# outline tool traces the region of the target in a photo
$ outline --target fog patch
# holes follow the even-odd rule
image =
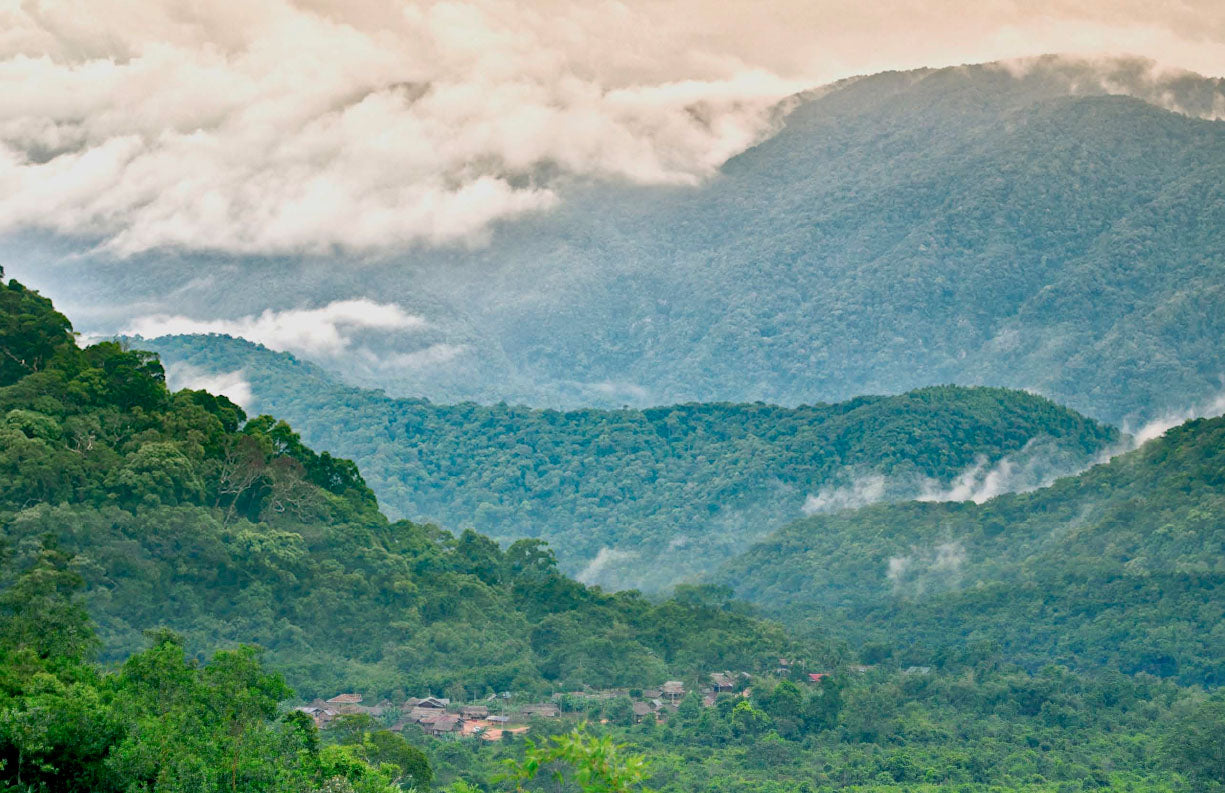
[[[1132,438],[1129,450],[1164,435],[1169,429],[1193,419],[1218,417],[1225,413],[1225,390],[1200,404],[1178,411],[1171,411],[1134,429],[1125,428],[1125,432]]]
[[[1029,440],[1022,449],[1002,457],[993,464],[984,456],[961,472],[948,485],[926,479],[915,498],[920,501],[935,502],[955,501],[959,502],[970,501],[980,504],[1006,493],[1027,492],[1048,486],[1061,477],[1078,474],[1097,462],[1071,450],[1062,448],[1053,439],[1043,437]]]
[[[910,554],[890,557],[886,565],[886,579],[895,594],[907,596],[919,596],[929,592],[944,591],[960,587],[962,579],[962,569],[967,560],[967,554],[961,542],[945,542],[926,549],[913,549]]]
[[[215,395],[223,395],[245,410],[249,410],[254,403],[251,385],[242,369],[226,372],[214,373],[183,362],[174,362],[165,367],[167,385],[173,391],[184,389],[204,390]]]
[[[855,478],[850,484],[826,486],[820,489],[817,494],[807,496],[802,508],[803,513],[808,516],[816,514],[863,507],[884,500],[889,489],[889,483],[885,476],[878,474],[870,474]]]
[[[603,583],[605,576],[614,571],[618,567],[639,557],[638,552],[620,550],[604,546],[597,553],[575,577],[579,582],[589,585],[593,585]]]

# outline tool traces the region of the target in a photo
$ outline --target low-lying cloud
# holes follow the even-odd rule
[[[966,548],[959,542],[952,541],[938,544],[928,549],[914,549],[910,554],[895,556],[888,559],[886,566],[886,579],[895,594],[917,597],[927,592],[954,589],[961,585],[962,569],[967,560]]]
[[[246,0],[240,3],[182,3],[175,0],[44,0],[0,5],[0,232],[30,229],[80,236],[118,255],[166,247],[254,254],[359,252],[419,244],[480,243],[497,222],[553,207],[567,178],[608,178],[644,183],[694,184],[775,128],[793,92],[851,74],[1019,57],[1043,52],[1136,53],[1214,74],[1225,73],[1225,7],[1213,0],[1188,0],[1175,6],[1137,2],[1044,0],[988,6],[956,0],[874,5],[842,0],[751,2],[610,0],[576,3],[547,0]]]
[[[1132,447],[1138,446],[1162,436],[1170,429],[1191,419],[1216,417],[1225,414],[1225,391],[1198,404],[1182,410],[1171,411],[1136,428],[1126,430],[1133,440]]]
[[[421,330],[428,326],[427,320],[406,312],[399,305],[378,303],[367,298],[334,302],[318,308],[305,308],[280,311],[266,310],[260,314],[232,319],[199,319],[178,315],[155,315],[136,319],[122,331],[122,335],[152,338],[170,335],[203,334],[223,334],[247,339],[277,351],[295,352],[310,357],[334,357],[346,351],[360,332],[373,330],[387,332]],[[445,351],[434,356],[446,358]]]
[[[842,485],[829,485],[820,489],[818,493],[807,497],[802,509],[805,515],[810,515],[847,509],[856,509],[885,500],[890,486],[885,476],[878,474],[869,474],[854,478],[850,484]]]
[[[213,373],[183,362],[170,363],[166,368],[167,385],[173,390],[187,389],[204,390],[216,395],[223,395],[247,411],[255,404],[251,385],[242,369],[225,372]]]

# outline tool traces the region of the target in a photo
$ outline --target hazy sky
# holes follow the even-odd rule
[[[477,241],[492,221],[552,206],[558,173],[674,184],[699,181],[777,125],[776,102],[798,90],[857,73],[1012,58],[1042,53],[1136,54],[1210,75],[1225,75],[1225,4],[1222,0],[1034,2],[924,0],[911,2],[566,0],[401,3],[389,0],[194,2],[144,0],[0,1],[0,233],[32,228],[82,236],[121,254],[166,246],[248,253],[359,251],[422,242]]]

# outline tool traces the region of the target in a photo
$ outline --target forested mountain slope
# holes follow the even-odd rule
[[[311,354],[352,383],[385,387],[394,395],[562,406],[656,405],[692,401],[763,401],[792,405],[955,382],[1031,389],[1115,425],[1183,408],[1218,392],[1225,363],[1225,176],[1225,122],[1210,120],[1225,104],[1222,81],[1167,73],[1138,61],[1096,62],[1052,58],[1034,62],[886,73],[845,81],[800,97],[775,136],[728,162],[717,176],[698,186],[665,188],[602,183],[568,185],[556,209],[501,226],[484,245],[414,250],[383,260],[268,261],[166,252],[132,261],[111,261],[22,240],[23,275],[97,312],[89,328],[114,333],[138,313],[231,319],[361,297],[402,306],[425,321],[409,331],[344,329],[348,345]]]
[[[399,399],[340,385],[315,366],[226,336],[191,336],[137,341],[159,352],[174,371],[200,377],[239,371],[260,410],[289,418],[310,443],[357,460],[383,504],[400,516],[435,519],[452,530],[469,527],[502,538],[540,536],[553,543],[566,569],[610,586],[652,588],[668,585],[746,547],[750,541],[800,515],[809,499],[824,489],[852,486],[856,477],[882,476],[877,498],[911,498],[925,488],[939,490],[976,465],[985,471],[1007,456],[1014,477],[1000,486],[1035,486],[1058,471],[1078,470],[1118,439],[1115,431],[1037,396],[1003,389],[936,387],[890,397],[861,397],[842,403],[786,408],[762,404],[694,404],[644,409],[555,411],[496,405],[437,405],[421,400]]]
[[[467,696],[511,688],[527,692],[553,686],[657,684],[671,674],[767,665],[796,648],[776,625],[753,619],[720,592],[687,589],[675,599],[652,603],[633,593],[607,595],[561,576],[550,551],[536,540],[522,540],[503,550],[486,537],[467,531],[458,538],[431,526],[386,520],[354,464],[305,447],[288,425],[264,415],[248,421],[239,406],[203,391],[168,391],[157,357],[109,341],[81,348],[75,344],[68,320],[45,299],[14,281],[0,284],[0,533],[9,571],[30,570],[50,552],[71,556],[70,572],[85,579],[85,604],[97,624],[106,659],[117,659],[146,646],[145,631],[165,626],[183,635],[190,656],[237,643],[258,643],[303,696],[354,688],[371,694],[429,690]]]
[[[1051,662],[1083,667],[1112,666],[1129,673],[1140,671],[1218,686],[1225,678],[1225,418],[1193,420],[1113,461],[1031,493],[1005,495],[985,503],[913,503],[882,505],[802,520],[785,528],[728,565],[712,578],[734,585],[739,595],[760,603],[792,624],[835,631],[860,642],[882,641],[922,665],[984,647],[1036,668]]]

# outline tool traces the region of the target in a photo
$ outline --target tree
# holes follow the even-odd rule
[[[421,750],[411,745],[402,736],[387,730],[379,730],[367,735],[364,742],[364,753],[367,761],[377,766],[394,766],[397,770],[393,781],[402,787],[423,790],[428,789],[433,778],[433,772],[425,755]]]
[[[98,643],[87,614],[75,597],[85,584],[81,576],[70,568],[72,557],[59,550],[52,538],[45,538],[32,563],[9,588],[0,593],[0,643],[8,650],[27,649],[43,659],[57,659],[78,663],[88,660],[97,649]]]
[[[72,326],[66,317],[53,309],[52,302],[14,280],[2,284],[3,274],[0,270],[0,386],[6,386],[29,374],[40,371],[59,350],[73,343]]]
[[[585,723],[569,733],[552,737],[542,746],[529,741],[522,761],[506,760],[509,771],[504,778],[514,782],[518,791],[525,791],[524,784],[545,770],[560,784],[569,770],[571,778],[582,793],[629,793],[640,788],[647,775],[647,764],[645,756],[625,753],[625,747],[614,743],[610,736],[593,736]]]
[[[1200,783],[1214,783],[1225,786],[1225,698],[1217,697],[1199,704],[1193,711],[1177,721],[1168,732],[1163,743],[1164,754],[1173,768]]]

